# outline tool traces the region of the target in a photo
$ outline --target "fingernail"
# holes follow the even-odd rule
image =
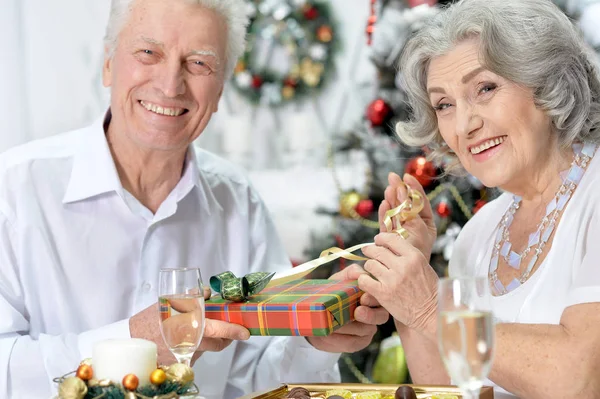
[[[403,197],[403,192],[401,188],[398,188],[397,191],[397,199],[401,201],[402,201],[404,196]]]

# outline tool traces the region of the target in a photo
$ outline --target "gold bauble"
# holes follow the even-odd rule
[[[246,66],[244,62],[240,60],[236,65],[235,69],[235,73],[239,73],[244,71],[246,70]]]
[[[159,385],[163,384],[166,380],[167,377],[165,371],[161,369],[156,369],[151,373],[150,378],[150,382],[155,385]]]
[[[137,399],[137,397],[135,393],[133,392],[127,392],[124,397],[126,398],[124,399]]]
[[[69,377],[64,380],[60,385],[58,391],[58,395],[59,399],[83,399],[87,393],[88,389],[84,381],[79,378],[75,377]]]
[[[310,87],[315,87],[319,85],[321,79],[320,75],[319,75],[312,73],[308,73],[303,76],[303,79],[306,84]]]
[[[99,380],[93,378],[88,381],[87,382],[88,387],[94,387],[99,386]]]
[[[98,381],[97,385],[101,387],[107,387],[113,385],[112,381],[108,379],[105,379]]]
[[[321,81],[324,70],[324,65],[318,62],[314,62],[309,58],[304,58],[301,63],[301,76],[303,81],[310,87],[314,87],[318,86]]]
[[[84,381],[88,381],[92,379],[93,375],[93,370],[91,366],[87,364],[81,364],[78,368],[76,372],[76,376],[79,378]]]
[[[188,366],[181,363],[177,363],[172,365],[167,369],[166,374],[168,380],[173,382],[180,383],[184,385],[194,381],[194,373],[192,369]]]
[[[317,37],[321,42],[328,43],[333,39],[333,32],[331,27],[326,25],[322,25],[324,26],[319,27],[317,31]]]
[[[282,89],[282,95],[284,99],[288,100],[292,98],[295,94],[295,90],[293,87],[289,86],[284,86]]]
[[[136,390],[139,384],[139,380],[137,376],[134,374],[128,374],[123,378],[122,383],[123,387],[127,389],[128,390],[132,391]]]
[[[347,218],[351,217],[350,210],[355,210],[356,207],[363,198],[360,194],[354,191],[352,191],[343,194],[340,199],[340,213],[343,217],[347,217]]]

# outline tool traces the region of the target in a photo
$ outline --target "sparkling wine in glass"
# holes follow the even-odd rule
[[[196,268],[183,268],[179,269],[161,269],[159,279],[159,300],[160,328],[164,341],[179,363],[183,363],[189,366],[192,358],[199,346],[204,333],[205,317],[203,288],[200,270]]]
[[[440,280],[438,294],[438,347],[446,369],[453,383],[460,388],[465,399],[472,399],[479,398],[481,388],[490,371],[493,359],[495,339],[494,322],[491,310],[491,296],[487,278],[448,278]]]

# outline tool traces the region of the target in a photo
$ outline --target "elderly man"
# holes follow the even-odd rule
[[[90,127],[19,147],[0,156],[0,398],[47,398],[54,390],[52,379],[73,370],[82,358],[89,357],[94,343],[103,339],[137,337],[157,342],[161,364],[174,362],[158,330],[157,289],[158,270],[163,267],[200,266],[205,279],[228,269],[239,275],[261,270],[282,270],[290,266],[265,207],[247,179],[230,164],[209,153],[192,149],[191,144],[202,132],[217,108],[224,84],[243,49],[246,22],[243,0],[113,0],[106,40],[106,58],[103,69],[104,84],[111,88],[111,104],[106,116]],[[336,353],[357,351],[368,345],[377,327],[389,317],[385,310],[361,305],[356,312],[357,321],[324,338],[249,337],[248,330],[236,325],[207,320],[205,336],[196,356],[196,381],[206,398],[233,398],[254,390],[268,388],[286,381],[334,381],[339,378]],[[356,278],[358,273],[336,276]]]

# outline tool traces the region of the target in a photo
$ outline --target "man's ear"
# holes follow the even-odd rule
[[[112,84],[112,54],[108,46],[105,46],[104,51],[104,57],[102,77],[103,87],[110,87]]]

